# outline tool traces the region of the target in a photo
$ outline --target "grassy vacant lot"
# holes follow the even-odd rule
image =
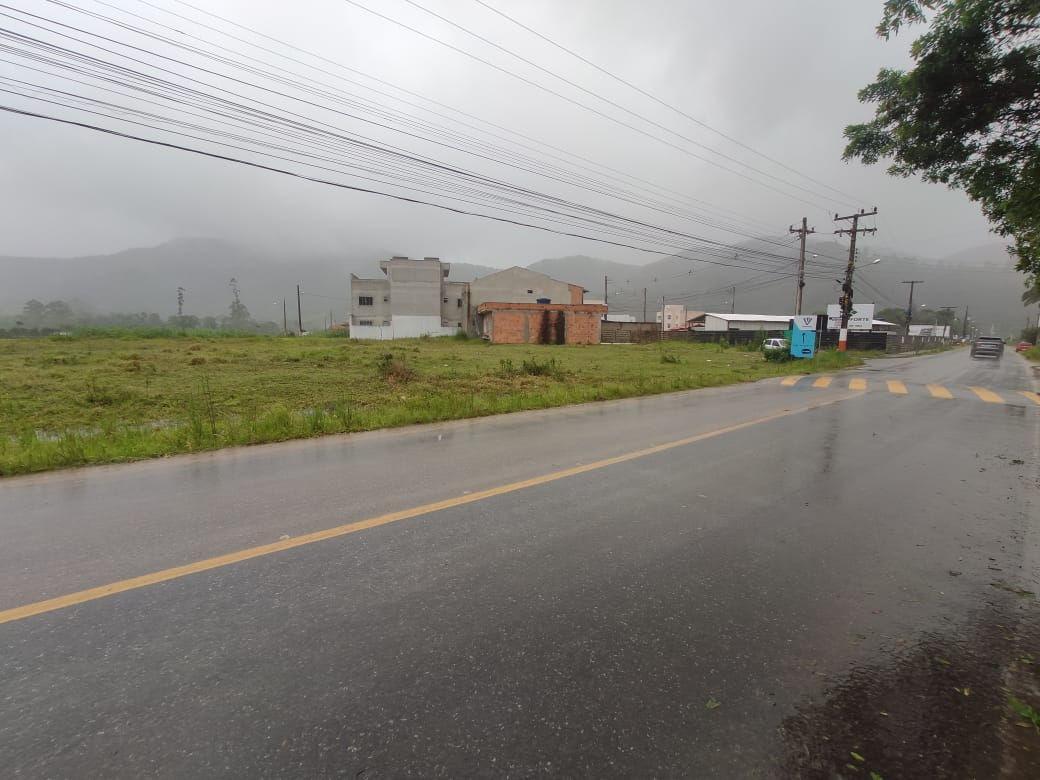
[[[0,340],[0,476],[89,463],[115,462],[237,445],[460,418],[733,383],[782,374],[836,369],[859,362],[855,356],[827,352],[810,362],[768,363],[760,353],[709,345],[493,346],[477,340],[427,339],[377,343],[318,337],[297,338],[271,337],[214,338],[201,335],[156,338],[83,336]]]

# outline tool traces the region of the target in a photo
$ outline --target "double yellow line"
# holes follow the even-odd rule
[[[844,396],[808,406],[787,410],[612,457],[479,491],[390,513],[279,541],[209,558],[49,599],[0,611],[0,624],[12,622],[138,589],[308,545],[341,537],[361,531],[465,505],[568,478],[688,445],[835,403],[855,396]]]

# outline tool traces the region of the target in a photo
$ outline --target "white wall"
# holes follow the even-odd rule
[[[391,319],[391,326],[361,326],[351,325],[349,334],[351,339],[362,339],[385,340],[405,338],[414,338],[426,335],[437,337],[454,335],[460,329],[453,327],[442,327],[440,316],[434,317],[395,315]]]

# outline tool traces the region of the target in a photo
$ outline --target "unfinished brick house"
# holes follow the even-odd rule
[[[599,344],[601,335],[601,321],[608,308],[602,304],[530,303],[484,302],[477,307],[477,327],[479,335],[494,343],[507,344]]]

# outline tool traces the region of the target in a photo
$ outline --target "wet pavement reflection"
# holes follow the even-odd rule
[[[1012,701],[1040,701],[1040,608],[1034,594],[995,581],[990,602],[968,616],[964,623],[950,631],[929,631],[897,647],[884,661],[857,665],[830,686],[819,699],[802,705],[780,727],[784,750],[779,775],[786,777],[817,778],[1015,778],[1040,777],[1040,730]]]

